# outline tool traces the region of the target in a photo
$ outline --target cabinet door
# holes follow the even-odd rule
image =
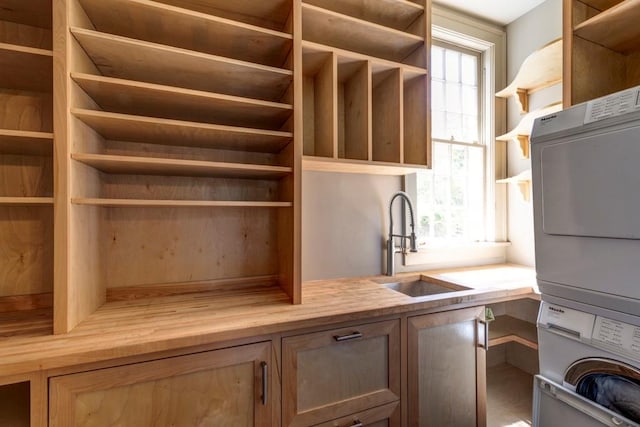
[[[268,398],[271,342],[261,343],[87,372],[50,378],[50,427],[84,426],[239,426],[270,426],[271,403]]]
[[[484,426],[486,422],[486,375],[485,371],[486,349],[485,328],[481,327],[484,322],[484,306],[466,309],[413,317],[408,322],[408,426],[432,427],[445,426],[467,427]]]
[[[308,426],[331,420],[399,400],[400,392],[400,354],[399,319],[302,335],[283,339],[283,426]]]

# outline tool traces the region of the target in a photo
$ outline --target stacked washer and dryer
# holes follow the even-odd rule
[[[538,119],[534,123],[531,140],[535,243],[537,281],[542,295],[538,326],[540,373],[534,380],[533,424],[538,427],[640,426],[640,86],[584,103]]]

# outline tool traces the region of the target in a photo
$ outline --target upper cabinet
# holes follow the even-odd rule
[[[565,41],[564,62],[564,106],[569,106],[640,84],[640,48],[638,20],[640,16],[640,8],[635,0],[564,0],[564,37]]]
[[[302,4],[304,147],[304,164],[307,169],[331,171],[400,174],[430,166],[430,136],[428,62],[428,52],[430,41],[429,18],[429,3],[404,0],[305,0]]]

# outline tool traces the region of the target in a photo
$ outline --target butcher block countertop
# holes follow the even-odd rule
[[[44,370],[60,369],[83,364],[212,344],[226,341],[265,336],[304,328],[324,326],[347,321],[356,321],[381,316],[405,314],[411,312],[435,312],[525,297],[537,298],[534,269],[508,264],[399,274],[394,277],[380,276],[307,282],[303,284],[303,304],[291,305],[288,298],[277,286],[257,286],[240,289],[112,302],[105,304],[68,334],[15,338],[0,340],[0,376],[21,374]],[[418,278],[421,274],[443,282],[470,288],[442,294],[413,298],[386,288],[382,283]]]

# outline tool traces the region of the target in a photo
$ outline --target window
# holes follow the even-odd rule
[[[433,170],[417,173],[416,182],[417,234],[420,242],[473,242],[486,240],[485,217],[486,148],[482,134],[482,110],[481,106],[482,92],[482,58],[480,52],[435,40],[431,50],[432,89],[431,100],[432,118]]]

